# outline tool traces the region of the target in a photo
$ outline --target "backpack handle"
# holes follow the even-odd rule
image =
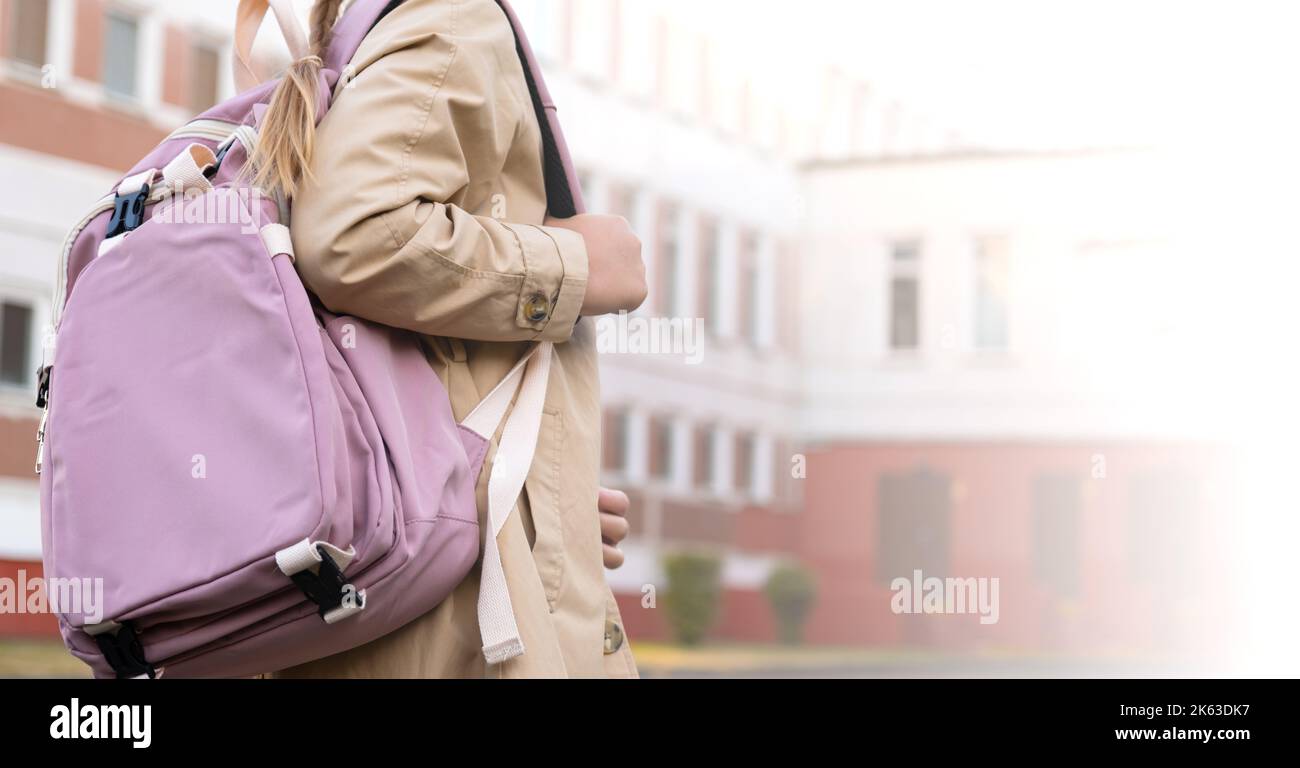
[[[309,55],[310,51],[306,34],[289,0],[240,0],[236,14],[234,42],[234,75],[237,89],[242,92],[270,79],[255,70],[252,63],[252,48],[268,9],[272,10],[293,58],[297,60]]]

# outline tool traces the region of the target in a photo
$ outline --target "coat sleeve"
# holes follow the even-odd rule
[[[332,311],[430,335],[481,341],[567,341],[579,316],[587,285],[587,256],[582,236],[568,230],[512,223],[494,217],[473,215],[456,204],[475,181],[471,174],[499,175],[514,141],[530,137],[519,109],[532,108],[504,75],[499,57],[458,45],[455,35],[438,33],[437,18],[383,36],[382,50],[373,51],[318,129],[311,173],[295,201],[291,225],[300,273],[308,288]]]

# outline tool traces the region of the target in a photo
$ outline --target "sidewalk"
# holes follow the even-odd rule
[[[956,655],[923,650],[802,647],[763,645],[706,645],[694,648],[656,643],[636,643],[632,648],[643,678],[913,678],[942,677],[1150,677],[1186,675],[1190,664],[1125,656],[1102,658],[1079,658],[1008,650]]]
[[[957,655],[906,649],[871,649],[719,644],[692,648],[658,643],[635,643],[632,649],[643,677],[651,679],[726,678],[859,678],[992,677],[1141,677],[1186,676],[1191,669],[1196,677],[1207,674],[1205,667],[1189,662],[1154,661],[1131,657],[1093,658],[1085,659],[1010,651]],[[59,641],[0,640],[0,678],[88,678],[88,668],[70,655]]]

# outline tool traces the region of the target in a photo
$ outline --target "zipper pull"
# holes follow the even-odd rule
[[[36,408],[46,409],[48,405],[48,400],[52,370],[52,366],[46,365],[38,371],[36,403]]]
[[[35,474],[39,476],[42,472],[43,466],[43,456],[48,415],[48,407],[43,411],[37,434],[37,451],[35,467]]]

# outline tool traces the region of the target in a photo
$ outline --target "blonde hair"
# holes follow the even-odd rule
[[[310,164],[313,156],[319,93],[319,76],[323,66],[322,60],[330,43],[343,0],[315,0],[310,19],[310,55],[296,61],[290,66],[273,94],[259,131],[259,140],[252,158],[253,184],[268,190],[277,190],[287,199],[293,197],[304,177],[311,178]]]

